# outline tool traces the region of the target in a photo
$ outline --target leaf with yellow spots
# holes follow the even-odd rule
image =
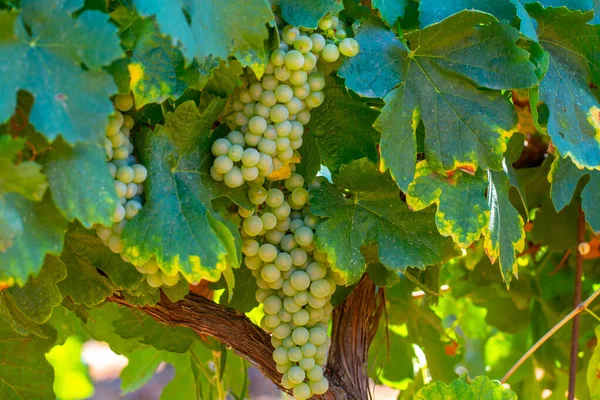
[[[424,152],[430,168],[440,173],[461,169],[473,172],[478,168],[501,170],[507,140],[517,128],[517,118],[513,106],[500,90],[535,86],[538,82],[528,53],[515,45],[520,36],[518,31],[489,14],[473,11],[462,11],[424,29],[405,34],[404,38],[411,48],[405,48],[398,39],[391,38],[385,27],[357,30],[356,39],[360,42],[371,42],[370,51],[386,56],[387,63],[380,65],[381,57],[358,57],[346,60],[341,69],[351,88],[361,94],[369,95],[371,81],[354,77],[364,71],[376,71],[383,76],[396,77],[392,84],[404,83],[385,96],[386,104],[375,126],[382,132],[381,151],[383,166],[390,168],[392,175],[402,189],[406,190],[414,175],[414,161],[417,148],[415,134],[416,126],[422,121],[425,129]],[[389,70],[399,72],[394,75]]]
[[[486,183],[484,174],[480,168],[474,176],[462,171],[457,171],[447,176],[438,174],[429,167],[426,160],[417,163],[415,178],[408,188],[406,200],[409,207],[417,212],[435,203],[437,205],[436,224],[440,233],[444,236],[450,236],[461,248],[466,248],[479,238],[488,221],[489,209],[485,196]]]
[[[242,206],[254,208],[247,198],[246,189],[242,187],[231,189],[211,178],[209,171],[214,158],[210,149],[219,132],[211,133],[211,128],[225,104],[226,100],[216,97],[206,107],[201,114],[193,101],[184,102],[172,113],[166,115],[164,125],[158,125],[153,132],[145,132],[137,147],[142,162],[148,169],[148,178],[145,184],[146,202],[140,213],[127,224],[122,235],[126,247],[125,254],[135,264],[143,263],[151,257],[155,256],[161,269],[170,275],[179,272],[190,282],[197,282],[201,280],[217,281],[226,269],[239,267],[241,255],[239,231],[214,216],[210,202],[217,197],[226,196]]]
[[[405,271],[408,266],[423,269],[430,265],[442,262],[454,253],[455,248],[451,240],[439,235],[435,226],[433,210],[425,210],[418,212],[412,212],[400,198],[398,188],[388,173],[379,173],[376,164],[365,158],[342,165],[338,174],[333,174],[334,185],[322,181],[319,188],[311,190],[311,212],[328,219],[320,223],[316,231],[316,243],[318,248],[327,252],[331,267],[342,275],[349,285],[358,280],[366,269],[366,263],[360,247],[376,244],[380,262],[390,271]]]
[[[537,20],[540,44],[549,59],[547,71],[539,87],[539,99],[548,107],[549,113],[547,129],[553,144],[564,157],[569,156],[579,168],[600,169],[600,104],[592,87],[600,85],[598,49],[600,45],[600,25],[588,25],[593,14],[569,10],[565,8],[542,8],[538,3],[527,4],[528,12]]]
[[[503,278],[508,285],[513,275],[517,276],[517,253],[524,249],[525,243],[524,221],[510,201],[509,190],[511,185],[508,174],[504,171],[488,171],[488,206],[490,210],[489,224],[484,230],[485,239],[484,246],[486,252],[492,263],[498,259]]]

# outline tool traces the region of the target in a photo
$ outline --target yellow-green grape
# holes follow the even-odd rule
[[[322,298],[326,297],[330,294],[331,288],[329,281],[325,279],[320,279],[311,283],[310,292],[312,294],[317,297]]]
[[[261,170],[267,170],[272,167],[272,158],[271,156],[267,154],[261,153],[259,156],[259,160],[256,166]]]
[[[129,220],[133,218],[138,214],[142,207],[141,203],[135,200],[129,200],[125,205],[125,218]]]
[[[310,34],[310,38],[312,42],[312,47],[311,51],[314,53],[320,53],[324,48],[326,44],[326,41],[322,34],[316,33]]]
[[[312,108],[316,108],[320,106],[324,101],[325,97],[324,93],[321,91],[313,91],[312,90],[305,100],[307,106]]]
[[[310,381],[318,381],[323,378],[323,369],[322,367],[317,365],[309,371],[306,372],[306,378],[307,376]]]
[[[251,132],[255,134],[261,134],[265,131],[267,127],[267,123],[266,121],[263,117],[259,116],[253,116],[249,121],[248,126]]]
[[[274,315],[276,314],[282,309],[283,305],[282,301],[277,296],[273,295],[264,300],[263,308],[265,313],[270,315]]]
[[[287,375],[289,379],[292,383],[297,385],[304,381],[305,377],[306,377],[306,373],[303,369],[298,366],[294,366],[292,367],[291,367],[287,374]]]
[[[117,134],[120,130],[123,124],[123,116],[120,112],[116,111],[114,115],[109,116],[109,121],[106,127],[105,134],[109,138]]]
[[[291,45],[293,44],[300,34],[300,30],[290,25],[287,26],[283,28],[281,36],[283,40],[286,44]]]
[[[262,216],[261,214],[261,219],[263,222],[263,229],[270,230],[275,228],[277,221],[275,215],[269,212],[265,212]]]
[[[262,92],[260,99],[261,103],[266,106],[271,107],[277,103],[277,99],[273,90],[266,90]]]
[[[268,243],[266,244],[261,245],[258,251],[258,256],[260,257],[262,261],[267,262],[271,262],[275,260],[278,254],[277,248],[273,245]]]
[[[313,394],[320,395],[326,393],[329,387],[329,386],[328,382],[326,378],[322,377],[322,378],[316,381],[310,381],[309,384],[311,390]]]
[[[113,159],[116,160],[124,160],[128,158],[129,154],[130,154],[129,149],[127,146],[120,146],[120,147],[113,149]]]
[[[291,333],[291,327],[286,323],[282,323],[274,329],[273,334],[275,337],[284,340],[284,344],[285,343],[285,339],[289,337]]]
[[[249,93],[251,98],[255,101],[259,101],[261,95],[263,91],[263,88],[261,84],[262,83],[256,82],[252,84],[248,90]]]
[[[242,225],[245,233],[249,235],[250,236],[257,236],[262,231],[263,227],[262,221],[258,216],[252,215],[244,220]]]
[[[308,265],[306,272],[309,276],[312,282],[325,278],[327,271],[326,267],[321,263],[316,261]]]
[[[127,192],[127,185],[121,181],[119,180],[115,180],[114,183],[114,187],[118,197],[121,198],[125,197],[125,196]]]
[[[114,235],[108,239],[108,246],[112,252],[116,253],[121,253],[124,249],[124,243],[118,235]]]
[[[285,64],[291,71],[298,70],[299,70],[303,67],[304,63],[304,57],[302,53],[300,51],[296,50],[290,50],[292,51],[287,52],[285,56]]]
[[[286,52],[282,50],[279,49],[274,51],[271,55],[271,62],[276,66],[280,66],[284,64],[284,59]],[[264,86],[264,77],[263,79],[263,88]]]
[[[319,297],[318,297],[311,293],[309,293],[309,298],[308,302],[309,306],[314,308],[316,309],[320,309],[324,307],[328,300],[327,298]]]
[[[140,164],[135,164],[131,166],[134,172],[133,182],[137,184],[144,182],[146,180],[148,173],[146,167]]]
[[[232,145],[229,149],[227,155],[231,161],[236,162],[240,161],[244,152],[244,150],[242,146],[238,145]]]
[[[264,281],[268,283],[273,283],[277,281],[280,277],[281,276],[281,272],[276,268],[274,264],[267,264],[269,265],[265,265],[261,271],[261,276]]]
[[[252,239],[246,239],[243,244],[242,247],[242,251],[245,255],[250,257],[255,256],[259,253],[258,252],[260,246],[258,242],[256,240]]]
[[[292,121],[291,123],[291,127],[292,127],[290,132],[289,137],[292,140],[298,139],[298,138],[302,137],[304,131],[304,127],[303,126],[300,122],[296,121]]]
[[[301,309],[301,306],[296,303],[293,298],[294,297],[286,297],[283,302],[285,310],[293,314],[297,312]]]
[[[112,148],[116,148],[122,146],[124,143],[125,139],[125,135],[120,131],[108,139],[110,143]]]
[[[129,94],[118,94],[120,95],[116,95],[114,101],[115,107],[119,110],[124,112],[129,110],[133,107],[134,101],[133,97]]]
[[[222,174],[216,171],[213,164],[213,166],[211,166],[210,171],[209,170],[211,176],[215,181],[219,181],[219,182],[224,180],[224,174]]]
[[[265,300],[269,297],[274,294],[274,291],[270,289],[260,289],[259,287],[255,293],[255,297],[258,302],[263,304]],[[276,338],[272,338],[272,340],[274,339]],[[276,347],[275,345],[274,343],[274,347]],[[277,345],[280,346],[281,344]]]
[[[241,132],[237,131],[232,131],[227,135],[227,139],[229,140],[231,144],[238,144],[236,145],[244,146],[245,140],[244,141],[244,136]]]
[[[260,269],[262,265],[262,262],[258,256],[248,256],[244,258],[244,263],[248,269],[252,270],[252,271]]]
[[[267,191],[264,187],[260,186],[250,187],[248,194],[248,197],[251,202],[256,205],[259,205],[264,203],[267,197]]]
[[[314,238],[314,234],[312,230],[308,227],[304,226],[297,229],[294,235],[294,237],[297,243],[302,246],[306,246],[311,244]]]
[[[298,363],[298,364],[303,370],[308,371],[312,369],[316,365],[315,360],[313,357],[303,357]]]
[[[293,87],[293,96],[301,100],[303,100],[307,98],[310,92],[310,87],[306,81],[305,83]]]
[[[262,135],[258,135],[251,133],[253,132],[247,131],[244,136],[245,140],[245,143],[249,145],[250,146],[257,146],[260,141],[262,137]]]
[[[307,81],[309,85],[311,91],[321,91],[324,89],[325,85],[325,79],[323,74],[321,73],[315,73],[310,75],[307,79]]]
[[[292,320],[292,314],[287,311],[284,309],[283,309],[279,311],[278,315],[281,321],[284,322],[291,322]]]
[[[244,103],[248,103],[252,102],[252,98],[250,95],[248,90],[246,89],[245,89],[241,91],[239,96],[240,100]]]
[[[135,123],[134,119],[130,115],[126,114],[124,115],[123,116],[123,127],[129,130],[131,130],[133,127]]]
[[[294,296],[294,300],[298,305],[303,306],[307,304],[308,304],[309,298],[309,294],[307,290],[301,290],[303,291],[298,291]],[[308,312],[305,312],[308,314],[305,316],[309,317]],[[303,325],[305,324],[300,324]]]
[[[249,149],[244,150],[243,155],[241,158],[242,162],[244,165],[249,167],[257,165],[260,160],[260,154],[258,150],[251,148],[247,148]]]
[[[283,387],[289,390],[291,390],[294,386],[288,378],[287,375],[287,373],[283,373],[282,380],[281,382]],[[289,369],[288,370],[289,372]]]
[[[140,266],[135,267],[140,273],[147,274],[155,274],[159,269],[158,263],[157,262],[155,258],[151,258],[150,260]]]
[[[256,103],[252,102],[244,105],[242,112],[246,117],[251,118],[254,116],[255,111],[255,107]]]
[[[287,107],[290,114],[296,114],[301,111],[302,111],[303,107],[303,104],[301,100],[295,97],[294,97],[284,105]]]
[[[285,271],[289,270],[292,266],[292,259],[289,253],[285,252],[280,252],[277,256],[274,261],[275,266],[281,271]]]
[[[291,277],[290,281],[295,290],[301,291],[309,288],[310,284],[310,279],[307,273],[303,271],[296,271]]]
[[[278,84],[279,86],[279,81],[276,76],[272,75],[267,75],[265,76],[264,76],[261,83],[265,91],[274,91],[277,86]],[[283,62],[282,60],[282,64],[283,66]]]
[[[304,64],[302,68],[303,71],[310,71],[316,66],[317,62],[317,58],[314,53],[308,53],[304,54]]]
[[[340,52],[338,48],[335,44],[330,43],[325,46],[321,53],[321,55],[325,61],[329,62],[333,62],[337,61],[340,55]]]
[[[293,84],[294,85],[300,85],[304,84],[307,80],[308,75],[307,71],[303,70],[297,70],[292,72],[290,75],[289,82]]]
[[[160,272],[156,272],[156,273],[147,275],[146,278],[148,285],[154,288],[157,288],[161,286],[163,282],[162,281],[161,277]]]
[[[113,214],[113,219],[112,217],[113,222],[117,223],[121,221],[125,218],[125,210],[123,206],[124,205],[118,204],[117,205]]]
[[[258,144],[258,148],[260,152],[270,155],[275,154],[276,150],[276,144],[274,140],[268,139],[263,137],[259,142]]]
[[[288,359],[293,362],[297,362],[301,360],[303,356],[301,349],[298,347],[292,347],[292,348],[288,350]]]
[[[310,329],[309,334],[309,342],[318,347],[323,344],[327,339],[327,332],[323,329],[318,327],[314,327]]]
[[[318,26],[320,29],[325,31],[331,28],[332,27],[332,23],[331,16],[325,16],[319,21]]]
[[[312,392],[311,389],[308,384],[304,383],[299,384],[293,388],[293,392],[294,396],[297,400],[304,400],[308,399],[312,396]]]
[[[291,70],[285,65],[281,65],[283,66],[276,67],[274,73],[274,75],[277,79],[278,80],[282,82],[288,80],[291,73]]]
[[[213,144],[211,148],[212,153],[214,156],[218,156],[225,155],[227,154],[232,144],[228,139],[222,138],[218,138]]]
[[[343,55],[348,57],[352,57],[357,55],[360,49],[359,43],[354,39],[352,38],[345,38],[340,42],[338,46],[339,50]]]
[[[113,233],[112,229],[105,227],[99,226],[96,230],[97,236],[101,239],[106,241],[109,240]]]
[[[292,339],[296,345],[300,346],[308,342],[309,336],[309,332],[306,328],[302,327],[296,327],[292,332]]]
[[[281,84],[276,87],[274,93],[276,97],[276,100],[282,103],[285,103],[291,100],[293,96],[293,90],[289,85],[285,84]]]
[[[302,35],[295,40],[293,44],[295,49],[296,50],[302,53],[307,53],[311,51],[313,45],[312,40],[308,36]]]
[[[273,329],[278,326],[281,322],[278,316],[276,315],[265,315],[262,321],[260,322],[268,327]]]
[[[282,347],[276,347],[273,353],[273,357],[274,361],[278,364],[286,364],[289,362],[288,355],[288,350]]]
[[[169,275],[163,272],[161,272],[160,279],[161,277],[162,284],[168,287],[170,287],[174,286],[178,283],[179,279],[179,274],[176,273],[175,275]]]
[[[309,342],[308,342],[303,345],[302,345],[301,349],[304,357],[309,358],[307,357],[312,357],[316,354],[317,348],[316,346]],[[310,369],[313,371],[314,367]]]
[[[290,196],[293,202],[299,205],[300,205],[304,206],[308,201],[309,195],[307,190],[302,187],[298,187],[293,190],[293,191]]]
[[[216,171],[222,174],[225,174],[229,172],[234,166],[233,162],[229,157],[228,155],[221,155],[216,158],[213,165],[214,166]],[[117,178],[118,176],[118,171],[117,173]]]
[[[230,171],[225,174],[224,177],[224,183],[229,187],[233,188],[241,186],[244,182],[244,178],[242,174],[240,169],[236,166],[233,166]]]

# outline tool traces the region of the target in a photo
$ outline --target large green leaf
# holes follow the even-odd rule
[[[173,114],[168,114],[164,126],[159,126],[152,132],[145,133],[138,149],[143,163],[149,169],[149,176],[145,184],[146,202],[138,215],[128,223],[123,233],[126,246],[125,254],[135,263],[144,262],[154,255],[165,272],[172,274],[179,271],[190,283],[204,279],[216,281],[225,269],[239,266],[239,256],[235,259],[228,252],[231,240],[238,235],[237,228],[234,232],[221,221],[210,217],[210,204],[213,198],[227,196],[239,204],[252,208],[243,187],[232,189],[228,188],[221,182],[216,182],[211,178],[209,171],[213,158],[209,148],[214,140],[209,134],[211,126],[223,105],[225,100],[216,98],[201,115],[192,100],[179,106]]]
[[[166,350],[172,352],[182,353],[186,352],[198,337],[191,329],[159,323],[150,316],[142,312],[126,308],[120,309],[120,318],[113,321],[113,325],[117,334],[126,339],[136,339],[143,344],[150,345],[159,350]]]
[[[413,364],[412,360],[416,357],[410,338],[399,334],[399,327],[391,325],[385,327],[380,326],[374,339],[369,348],[369,363],[370,371],[369,375],[373,377],[383,384],[387,386],[403,390],[407,380],[412,380],[414,376]]]
[[[423,269],[427,266],[443,261],[452,251],[452,241],[439,236],[433,220],[433,211],[412,212],[399,197],[399,190],[388,173],[383,174],[379,173],[375,164],[366,159],[359,159],[341,167],[339,174],[333,176],[337,187],[323,181],[320,187],[311,191],[311,212],[329,218],[316,228],[316,243],[321,250],[327,251],[332,268],[339,271],[350,284],[360,278],[366,267],[364,258],[360,251],[361,246],[376,243],[378,247],[378,254],[382,264],[390,270],[403,271],[409,266]]]
[[[52,142],[60,134],[71,144],[79,141],[94,141],[102,138],[108,116],[114,111],[109,96],[117,91],[110,75],[99,68],[123,56],[117,35],[117,28],[110,24],[106,14],[96,11],[85,11],[76,20],[67,12],[65,0],[23,0],[21,4],[21,12],[0,12],[0,75],[11,79],[3,79],[0,88],[0,121],[4,121],[12,115],[16,105],[17,91],[24,88],[36,98],[29,117],[30,122]],[[85,64],[87,71],[81,68],[81,63]],[[83,0],[75,2],[81,5]]]
[[[67,278],[59,283],[59,287],[64,296],[68,295],[77,304],[84,304],[88,306],[97,305],[103,301],[117,289],[134,289],[139,286],[144,278],[132,265],[124,261],[119,254],[113,253],[96,235],[82,229],[73,229],[68,234],[65,241],[65,248],[61,257],[67,267],[68,273]]]
[[[117,333],[113,323],[122,317],[122,308],[114,303],[105,303],[101,306],[92,308],[89,312],[87,322],[83,326],[83,330],[90,335],[93,339],[109,343],[112,350],[118,354],[126,355],[135,350],[145,346],[134,338],[130,339],[123,338]]]
[[[254,278],[251,273],[252,271],[247,268],[241,268],[234,271],[236,286],[231,299],[224,295],[221,298],[220,304],[229,307],[234,308],[243,313],[251,311],[255,307],[259,305],[255,297],[255,294],[258,287]]]
[[[587,372],[587,383],[591,394],[593,399],[600,398],[600,325],[598,325],[595,330],[597,340],[597,344],[595,348],[592,356],[589,362]]]
[[[482,11],[493,15],[500,20],[505,20],[510,22],[513,18],[515,14],[515,6],[508,1],[504,0],[488,0],[484,1],[478,0],[455,0],[451,1],[439,0],[421,0],[419,6],[419,18],[422,28],[441,21],[454,14],[467,9]]]
[[[512,391],[504,387],[497,381],[491,381],[487,376],[478,376],[469,383],[466,382],[466,377],[452,381],[449,385],[439,381],[430,383],[420,390],[415,396],[415,400],[517,400],[517,395]]]
[[[600,46],[600,26],[587,25],[591,17],[589,13],[572,12],[564,8],[555,8],[543,9],[537,4],[530,4],[527,8],[532,16],[537,19],[540,44],[547,53],[549,60],[548,69],[539,87],[539,99],[548,107],[549,113],[547,129],[553,143],[563,156],[569,156],[578,167],[600,169],[600,104],[590,86],[600,83],[600,56],[597,51]]]
[[[408,188],[406,201],[409,207],[416,211],[422,210],[432,204],[437,203],[436,222],[438,229],[443,236],[450,236],[461,248],[466,248],[479,238],[488,221],[489,209],[485,196],[486,183],[484,173],[479,169],[474,176],[458,170],[450,176],[442,176],[433,171],[425,160],[417,163],[415,179]]]
[[[281,12],[283,19],[290,24],[299,27],[316,28],[320,19],[326,15],[327,13],[336,14],[344,9],[343,1],[339,0],[315,0],[307,2],[302,0],[281,0],[280,2]]]
[[[315,109],[311,110],[311,120],[307,126],[305,136],[309,133],[315,137],[315,142],[324,164],[332,171],[337,171],[341,165],[360,158],[366,157],[375,162],[378,158],[376,143],[379,138],[379,134],[372,126],[379,114],[353,94],[348,92],[341,81],[332,77],[327,77],[324,91],[325,99],[322,105]]]
[[[486,252],[493,264],[498,258],[502,275],[508,285],[512,276],[517,274],[517,258],[516,253],[522,251],[525,245],[525,236],[523,219],[511,203],[509,195],[510,183],[508,175],[504,172],[488,171],[488,188],[487,195],[490,212],[489,223],[484,231],[485,237],[485,246]]]
[[[600,210],[598,207],[598,196],[600,192],[600,171],[580,169],[568,159],[564,159],[559,156],[553,162],[548,178],[551,183],[551,195],[556,211],[562,211],[572,200],[580,180],[587,175],[591,178],[585,185],[581,193],[581,206],[585,213],[586,219],[592,228],[596,233],[600,232]]]
[[[8,324],[0,324],[0,398],[8,400],[39,399],[51,399],[55,397],[53,390],[54,372],[52,366],[44,360],[44,354],[50,350],[54,343],[56,334],[51,327],[44,326],[44,333],[46,338],[22,336],[12,330]]]
[[[48,151],[42,161],[54,202],[65,217],[71,221],[78,219],[85,227],[89,228],[95,224],[111,226],[114,212],[119,199],[114,188],[114,182],[106,166],[105,159],[105,150],[98,145],[85,143],[80,143],[71,148],[59,139],[52,145],[52,149]]]
[[[405,191],[414,174],[414,163],[410,162],[416,150],[415,128],[422,119],[425,129],[424,150],[427,161],[434,170],[441,173],[461,169],[473,172],[479,167],[500,170],[507,140],[516,128],[517,120],[512,104],[497,90],[534,86],[537,82],[528,53],[514,45],[519,37],[518,30],[499,22],[491,15],[472,11],[463,11],[425,29],[407,34],[403,37],[410,43],[410,51],[404,51],[401,60],[381,65],[380,57],[388,57],[385,51],[379,51],[384,55],[359,58],[354,69],[361,71],[379,69],[382,75],[391,70],[402,72],[404,85],[389,93],[377,125],[382,133],[381,153],[383,164],[390,167],[392,175]],[[399,42],[391,42],[382,48],[400,48]],[[370,36],[384,35],[373,28]],[[348,63],[350,67],[355,62],[352,58]]]
[[[21,162],[17,164],[14,163],[16,155],[23,149],[26,141],[22,138],[13,138],[7,135],[0,135],[0,197],[5,193],[17,193],[29,200],[36,201],[41,200],[48,186],[45,175],[41,172],[41,167],[38,163],[30,161]]]
[[[46,254],[60,255],[63,247],[63,238],[67,225],[67,221],[63,219],[48,195],[40,202],[31,202],[17,194],[6,194],[0,201],[0,211],[7,210],[13,214],[19,216],[23,230],[14,236],[12,246],[0,254],[0,282],[5,282],[13,279],[20,286],[24,285],[30,275],[36,276],[42,267]]]
[[[159,26],[163,33],[171,37],[173,43],[181,44],[183,53],[188,60],[195,58],[201,64],[216,57],[226,61],[232,54],[245,66],[250,66],[258,76],[262,75],[268,62],[268,50],[265,44],[269,36],[266,24],[271,23],[274,18],[268,2],[261,0],[229,0],[226,6],[221,2],[215,0],[207,1],[193,0],[189,1],[179,0],[170,2],[146,0],[133,0],[139,13],[143,16],[155,16]],[[243,11],[242,19],[237,18],[232,14],[233,10]]]
[[[397,19],[404,16],[406,7],[408,6],[409,0],[373,0],[373,7],[379,9],[382,17],[390,26],[394,25]]]

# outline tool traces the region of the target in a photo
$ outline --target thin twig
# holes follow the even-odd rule
[[[568,400],[575,400],[575,392],[577,369],[577,362],[579,346],[578,347],[579,333],[579,315],[576,315],[573,320],[572,326],[571,345],[571,349],[569,371],[569,385]],[[583,255],[577,250],[576,259],[576,270],[574,294],[574,306],[577,306],[581,301],[582,282],[583,270]],[[579,211],[578,243],[582,243],[585,239],[585,216],[580,206]]]
[[[552,276],[556,274],[564,266],[570,255],[571,251],[571,249],[568,249],[565,253],[563,257],[560,262],[553,271],[548,274],[551,276]]]
[[[600,289],[599,289],[581,303],[572,311],[554,326],[527,351],[504,376],[500,381],[505,384],[510,377],[532,354],[555,333],[572,319],[588,308],[589,304],[593,302],[600,294]]]

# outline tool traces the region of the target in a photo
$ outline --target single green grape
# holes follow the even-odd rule
[[[259,160],[256,166],[261,170],[267,170],[272,167],[272,159],[270,155],[264,153],[260,153],[259,158]]]
[[[296,400],[305,400],[309,399],[312,395],[312,393],[311,389],[309,385],[305,383],[301,383],[299,384],[293,388],[293,394]]]
[[[307,190],[302,187],[296,187],[292,192],[290,196],[293,202],[299,205],[303,206],[307,203],[309,198],[309,194]]]
[[[218,156],[224,155],[228,153],[229,150],[232,145],[230,141],[224,138],[218,138],[213,144],[211,148],[213,155]]]
[[[124,112],[129,110],[133,107],[134,101],[133,97],[129,94],[120,94],[115,96],[114,102],[115,106],[119,111],[123,111]]]
[[[295,97],[293,97],[289,102],[285,103],[286,108],[287,107],[289,114],[296,114],[302,110],[303,109],[303,105],[301,100]]]
[[[309,293],[309,303],[308,301],[309,306],[315,308],[315,309],[319,309],[323,308],[328,301],[329,300],[325,297],[318,297],[311,293]]]
[[[273,334],[276,338],[284,340],[289,337],[291,333],[291,329],[290,325],[286,323],[282,323],[274,329]],[[285,346],[285,340],[284,342],[284,348]],[[290,337],[290,341],[291,343],[291,339]],[[293,343],[292,341],[292,345],[293,347]]]
[[[125,218],[125,210],[123,206],[124,205],[118,204],[117,205],[113,214],[113,218],[112,219],[114,223],[117,223],[121,221]]]
[[[232,160],[230,159],[228,155],[221,155],[216,158],[213,165],[216,171],[222,174],[226,174],[227,173],[232,169],[234,165]]]
[[[300,291],[308,289],[310,285],[310,279],[307,273],[303,271],[297,271],[291,276],[290,281],[292,285],[296,290]]]
[[[320,279],[315,281],[314,280],[311,284],[310,289],[311,294],[315,296],[320,298],[324,298],[330,295],[331,287],[331,286],[328,280],[324,279]]]
[[[244,150],[242,146],[238,145],[232,145],[229,149],[229,150],[227,154],[230,160],[234,162],[240,161],[244,152]]]
[[[280,245],[280,246],[283,251],[290,252],[290,251],[298,246],[297,242],[296,242],[293,234],[286,234],[282,239]]]
[[[279,49],[274,51],[271,55],[271,62],[276,66],[280,66],[284,64],[285,51]]]
[[[283,304],[280,298],[275,295],[272,295],[264,300],[263,308],[265,313],[273,315],[278,313],[282,308]]]
[[[301,346],[306,343],[308,342],[309,336],[309,330],[304,327],[296,327],[292,332],[292,339],[296,345]],[[299,348],[300,352],[301,354],[301,350]],[[295,360],[298,361],[300,360]]]
[[[259,235],[263,228],[262,220],[257,216],[253,215],[248,218],[244,219],[242,226],[243,225],[244,232],[250,236],[255,236]]]
[[[251,102],[244,105],[242,112],[246,117],[251,118],[254,116],[255,112],[255,108],[256,104],[255,102]]]
[[[241,186],[244,182],[244,178],[241,171],[237,166],[233,166],[228,172],[224,174],[224,181],[225,185],[231,188],[233,188]]]
[[[307,125],[309,122],[311,117],[310,112],[306,109],[305,109],[296,114],[296,120],[302,125]]]
[[[293,45],[293,44],[300,34],[300,33],[299,29],[292,26],[292,25],[288,25],[282,30],[281,37],[285,43],[289,45]]]
[[[325,84],[325,79],[323,74],[319,72],[308,75],[307,82],[309,85],[311,91],[315,91],[315,92],[324,90]]]
[[[282,220],[287,218],[289,215],[291,211],[291,207],[290,206],[287,202],[283,202],[280,206],[277,207],[272,209],[273,214],[275,215],[278,220]]]
[[[306,376],[307,376],[309,380],[313,382],[318,381],[322,378],[323,378],[323,369],[322,367],[317,365],[312,369],[311,370],[306,372]],[[315,352],[316,354],[316,349]]]
[[[255,101],[259,101],[261,95],[263,90],[262,84],[260,82],[256,82],[252,84],[251,84],[248,90],[249,93],[251,98]]]
[[[259,142],[258,144],[258,148],[260,152],[271,155],[271,154],[275,154],[276,150],[276,144],[274,140],[268,139],[263,137]]]
[[[293,44],[295,49],[300,52],[303,53],[307,53],[311,51],[313,44],[311,38],[305,35],[301,35],[295,40]]]
[[[243,164],[244,165],[249,167],[257,165],[260,160],[260,152],[253,148],[248,148],[243,151],[243,156],[242,154],[241,160]]]
[[[117,169],[117,171],[116,176],[118,180],[126,184],[132,182],[135,175],[135,173],[132,167],[128,166],[122,166]]]
[[[274,72],[274,76],[281,82],[287,81],[290,78],[291,70],[285,65],[277,67],[276,67]]]
[[[131,166],[134,172],[134,177],[132,181],[137,184],[144,182],[146,180],[148,173],[146,167],[140,164],[135,164]]]
[[[303,70],[296,70],[291,72],[290,76],[289,81],[292,85],[301,85],[305,83],[307,81],[308,75],[307,71]]]
[[[285,295],[289,297],[293,297],[297,292],[291,285],[292,284],[287,280],[286,279],[282,287],[282,290]]]
[[[261,219],[263,222],[263,228],[267,230],[270,230],[275,228],[277,221],[275,215],[270,212],[266,212],[261,215]]]
[[[261,268],[262,264],[262,262],[258,256],[257,255],[255,256],[246,256],[244,259],[244,263],[247,268],[253,271],[255,271]]]
[[[156,273],[147,275],[146,280],[149,286],[155,288],[157,288],[161,286],[163,282],[162,281],[160,273]]]
[[[260,246],[258,253],[258,254],[262,261],[266,262],[270,262],[274,261],[277,256],[278,252],[276,247],[274,245],[270,244],[267,243]]]
[[[313,357],[303,357],[298,363],[298,364],[303,370],[308,371],[312,369],[316,365],[315,360]]]
[[[231,142],[229,143],[236,144],[242,146],[244,146],[245,141],[244,139],[244,135],[240,132],[235,130],[230,132],[227,136],[227,139]]]
[[[293,322],[298,326],[303,326],[307,324],[309,319],[309,315],[307,311],[303,309],[299,309],[296,313],[293,314]]]
[[[294,140],[302,137],[302,136],[304,132],[304,128],[302,124],[300,122],[296,121],[292,121],[291,124],[292,128],[289,135],[290,140]]]
[[[297,243],[302,246],[306,246],[312,243],[312,242],[314,238],[314,234],[311,228],[304,226],[296,230],[294,237]]]
[[[321,395],[327,392],[329,388],[329,384],[327,379],[323,376],[321,379],[317,381],[313,381],[309,382],[310,390],[311,388],[312,393],[317,395]]]
[[[252,239],[246,239],[243,243],[242,248],[242,252],[247,256],[257,256],[260,245],[256,240]]]
[[[320,29],[325,31],[331,28],[332,26],[332,21],[331,16],[325,16],[319,21],[318,26]]]
[[[262,137],[262,135],[258,135],[251,133],[253,132],[247,131],[244,136],[245,142],[247,144],[250,146],[257,146],[260,141]]]
[[[302,353],[301,349],[298,347],[291,347],[293,348],[289,349],[287,355],[289,360],[293,362],[297,362],[301,360],[303,356]]]
[[[289,85],[285,84],[279,84],[275,90],[274,93],[277,101],[281,103],[285,103],[291,100],[293,96],[293,90]]]
[[[285,271],[289,270],[292,266],[292,259],[289,253],[285,252],[279,252],[274,262],[275,266],[281,271]]]
[[[285,58],[285,65],[291,70],[300,70],[304,64],[304,57],[302,53],[300,51],[296,50],[291,50],[286,53]]]
[[[275,95],[274,91],[268,90],[266,90],[262,92],[260,99],[261,103],[265,105],[266,106],[271,107],[277,103],[277,99]]]
[[[335,44],[330,43],[325,46],[321,53],[321,55],[325,61],[332,63],[338,60],[339,56],[340,56],[340,52],[338,48]]]
[[[275,124],[275,128],[278,136],[282,137],[286,137],[290,134],[292,130],[292,126],[291,122],[286,120],[282,122]]]
[[[326,341],[327,337],[327,332],[323,329],[318,327],[314,327],[310,329],[309,334],[309,340],[313,345],[318,346],[322,345]]]
[[[354,39],[352,38],[344,38],[339,44],[339,50],[343,55],[348,57],[352,57],[357,55],[360,49],[359,43]]]
[[[258,178],[259,174],[259,169],[255,166],[250,166],[242,165],[242,167],[240,168],[243,179],[243,180],[248,181],[253,181]]]
[[[264,75],[262,79],[261,83],[265,91],[274,91],[277,86],[279,85],[279,81],[276,76],[272,75]]]
[[[256,205],[259,205],[264,203],[266,199],[267,195],[267,191],[264,187],[260,186],[254,186],[256,187],[251,187],[248,192],[248,197],[251,202]]]
[[[273,229],[268,231],[265,233],[265,238],[267,242],[275,245],[280,244],[283,237],[284,237],[285,233],[277,229]]]
[[[318,60],[314,53],[308,53],[304,54],[304,64],[302,68],[302,70],[307,72],[312,70],[316,65]]]
[[[324,101],[325,97],[324,93],[321,91],[311,91],[307,98],[305,100],[307,106],[312,108],[316,108],[320,106]]]
[[[160,278],[161,277],[162,284],[168,287],[171,287],[176,285],[179,281],[179,274],[177,273],[174,275],[169,275],[164,272],[161,272]]]
[[[273,360],[278,364],[285,364],[289,362],[288,354],[288,350],[282,347],[276,347],[273,353]]]
[[[281,276],[281,272],[276,268],[274,264],[266,264],[261,271],[261,276],[264,281],[268,283],[272,283],[277,281],[280,277]]]

